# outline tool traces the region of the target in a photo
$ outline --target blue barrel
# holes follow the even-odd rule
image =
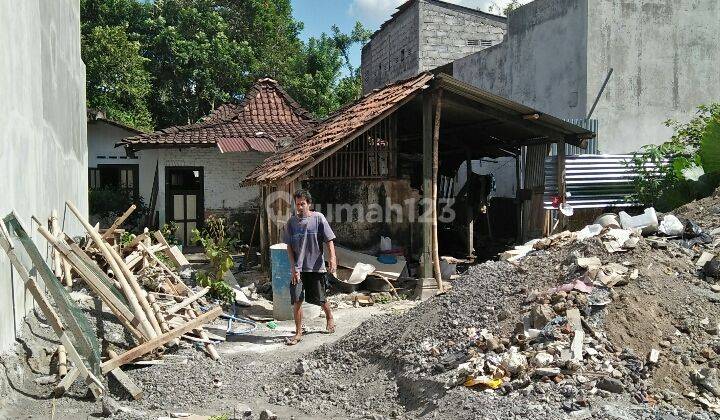
[[[287,245],[283,243],[270,246],[271,271],[271,276],[273,295],[273,317],[277,320],[289,320],[293,319],[293,314],[290,293],[290,279],[291,275],[289,259],[287,253]]]

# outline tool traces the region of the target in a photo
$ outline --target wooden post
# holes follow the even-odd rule
[[[523,203],[520,191],[522,187],[521,182],[521,161],[522,157],[521,148],[518,148],[516,156],[515,168],[516,182],[516,224],[517,228],[516,237],[516,242],[523,243],[524,234],[523,230],[522,217],[522,209]]]
[[[443,292],[443,288],[440,265],[438,237],[438,216],[437,212],[438,202],[438,189],[437,182],[438,178],[439,156],[439,137],[442,103],[442,90],[438,90],[435,95],[435,112],[433,136],[433,147],[432,156],[433,160],[432,167],[432,201],[431,205],[432,215],[432,255],[435,278],[439,292]]]
[[[470,259],[474,254],[474,221],[473,204],[470,199],[472,192],[473,185],[472,184],[472,163],[469,151],[466,158],[466,186],[465,190],[467,191],[466,195],[467,197],[466,201],[467,227],[468,242],[467,247],[467,255]]]
[[[557,143],[557,171],[556,169],[557,180],[558,194],[560,198],[560,204],[565,203],[566,197],[565,172],[565,144],[564,140]],[[563,229],[565,225],[565,218],[561,211],[558,210],[558,223],[557,225],[559,230]]]
[[[420,221],[422,224],[422,255],[421,278],[426,279],[433,278],[432,251],[432,222],[429,216],[431,211],[432,202],[433,156],[432,107],[433,106],[431,94],[427,92],[423,94],[423,112],[422,116],[423,128],[422,136],[423,144],[423,199],[424,205]]]
[[[260,221],[259,225],[260,229],[259,233],[260,237],[261,268],[263,272],[269,272],[269,258],[268,253],[269,247],[268,240],[267,217],[266,209],[268,205],[267,200],[267,187],[263,186],[260,186],[261,194],[261,200],[259,211],[260,217]]]
[[[116,279],[120,282],[122,290],[131,306],[132,311],[140,321],[142,330],[145,335],[151,339],[156,337],[157,335],[153,326],[148,319],[145,312],[139,302],[139,298],[134,292],[117,263],[117,262],[110,250],[111,246],[107,246],[101,238],[99,234],[87,221],[73,203],[66,202],[68,207],[74,214],[84,227],[110,266]]]

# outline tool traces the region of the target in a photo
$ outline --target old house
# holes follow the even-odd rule
[[[592,132],[520,104],[471,86],[444,74],[423,73],[376,90],[333,114],[293,140],[291,144],[269,157],[245,178],[243,185],[261,185],[267,212],[262,212],[261,235],[262,249],[281,240],[279,235],[292,207],[289,194],[301,185],[314,193],[316,207],[328,216],[338,237],[338,244],[355,249],[374,249],[381,236],[390,237],[400,253],[407,256],[409,261],[425,261],[421,268],[410,273],[425,278],[432,277],[431,261],[438,261],[438,254],[471,255],[474,243],[482,243],[482,239],[473,239],[473,224],[477,222],[483,236],[491,238],[499,233],[493,229],[504,224],[516,229],[513,235],[525,228],[521,220],[526,217],[528,228],[543,224],[541,200],[505,203],[496,212],[486,200],[490,185],[486,178],[473,179],[464,191],[450,192],[441,177],[453,177],[461,167],[481,158],[511,157],[516,163],[514,181],[519,184],[522,176],[537,177],[550,143],[569,144],[581,147],[594,136]],[[522,165],[523,155],[530,164],[526,167]]]
[[[390,19],[382,24],[379,30],[374,33],[367,44],[363,47],[361,57],[361,72],[364,93],[388,83],[414,76],[422,72],[429,71],[448,64],[455,60],[497,44],[502,41],[506,28],[506,18],[459,5],[438,0],[411,0],[401,4]],[[452,70],[444,69],[445,73],[452,74]]]
[[[131,191],[133,199],[142,198],[146,203],[151,194],[152,180],[156,163],[137,155],[128,155],[122,148],[116,148],[116,144],[124,138],[142,134],[143,132],[134,128],[108,118],[102,110],[88,109],[87,114],[88,182],[89,189],[108,188],[123,188]]]
[[[137,155],[144,161],[152,162],[153,169],[149,177],[141,176],[141,190],[150,190],[149,203],[157,225],[173,221],[178,225],[178,238],[186,244],[192,229],[202,226],[205,218],[211,214],[227,215],[250,208],[255,212],[253,201],[257,199],[259,191],[257,187],[240,187],[239,182],[279,146],[312,126],[314,122],[313,116],[289,96],[275,80],[265,78],[257,81],[248,91],[240,103],[222,105],[201,121],[190,125],[170,127],[150,133],[132,136],[121,140],[129,156]]]

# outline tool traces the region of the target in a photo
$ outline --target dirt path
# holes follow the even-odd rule
[[[228,336],[227,341],[218,345],[222,360],[216,363],[202,353],[188,346],[177,351],[177,357],[188,359],[186,364],[166,364],[126,370],[128,374],[144,391],[145,395],[141,401],[131,401],[123,397],[123,392],[112,380],[109,385],[113,398],[125,411],[118,412],[114,418],[155,418],[176,413],[191,413],[201,415],[227,414],[232,418],[242,406],[250,407],[256,417],[263,409],[269,409],[282,418],[314,418],[312,413],[305,413],[290,407],[268,403],[269,396],[283,391],[276,389],[275,378],[284,372],[293,375],[298,359],[323,345],[333,343],[371,317],[392,311],[402,310],[415,304],[411,302],[399,302],[391,304],[362,308],[335,309],[336,331],[333,335],[325,333],[325,320],[316,309],[308,316],[305,325],[308,331],[302,342],[295,346],[285,346],[284,339],[294,333],[293,321],[278,322],[278,328],[270,329],[262,322],[249,334]],[[51,397],[52,385],[41,386],[34,381],[44,373],[30,368],[34,356],[43,352],[45,347],[52,347],[52,342],[41,339],[37,331],[45,332],[40,321],[30,320],[26,328],[33,330],[32,348],[20,348],[14,360],[3,360],[5,375],[11,386],[12,401],[0,410],[0,418],[51,418],[60,419],[81,419],[102,417],[103,403],[85,398],[83,385],[77,382],[65,397],[56,400]],[[337,413],[336,418],[344,417]]]

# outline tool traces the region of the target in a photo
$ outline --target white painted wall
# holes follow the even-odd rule
[[[80,54],[80,21],[79,0],[9,0],[0,2],[0,107],[0,217],[14,209],[27,229],[31,227],[30,218],[32,214],[45,221],[56,208],[62,218],[65,200],[71,200],[86,215],[88,206],[85,94],[85,67]],[[14,344],[16,331],[21,331],[24,314],[34,306],[30,295],[25,293],[21,279],[14,273],[4,252],[0,251],[0,352],[5,352]],[[81,234],[81,228],[68,211],[65,230],[70,235]],[[38,233],[29,232],[43,254],[46,246]],[[7,395],[0,385],[0,402]]]
[[[136,135],[136,132],[119,127],[100,120],[89,122],[87,127],[88,161],[89,168],[97,168],[97,165],[128,164],[139,165],[139,193],[145,204],[149,205],[157,157],[157,150],[147,150],[133,158],[126,156],[125,147],[115,148],[115,144],[124,138]]]
[[[222,153],[216,148],[195,148],[144,150],[137,153],[142,159],[146,159],[148,154],[155,153],[159,162],[159,190],[156,209],[160,214],[159,220],[161,224],[166,222],[165,196],[165,168],[173,166],[199,166],[204,168],[204,197],[206,210],[230,210],[242,207],[259,196],[259,188],[255,186],[249,187],[239,187],[240,183],[248,173],[257,167],[270,154],[257,152]],[[151,188],[152,182],[152,177],[149,181]],[[141,184],[141,189],[146,187]]]

